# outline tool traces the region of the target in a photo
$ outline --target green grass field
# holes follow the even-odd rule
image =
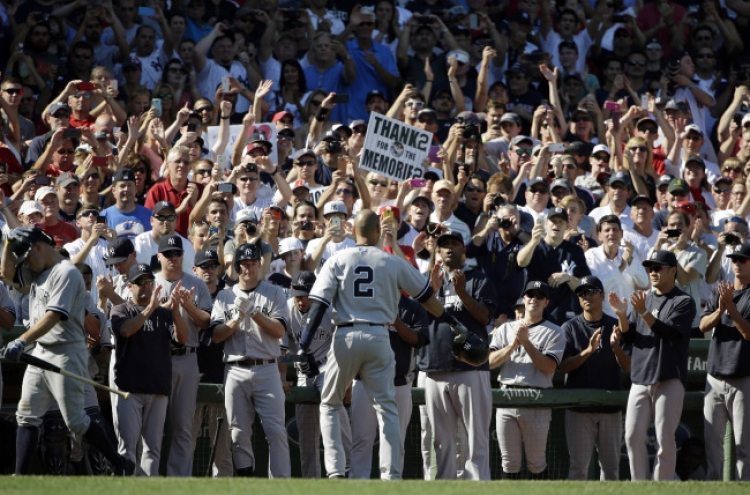
[[[504,495],[581,495],[594,494],[633,495],[705,495],[715,490],[723,495],[747,494],[747,485],[742,483],[675,482],[671,483],[588,482],[547,481],[543,482],[520,481],[494,481],[477,485],[471,482],[440,482],[408,481],[387,483],[379,481],[322,480],[208,479],[202,478],[180,479],[176,478],[132,479],[92,477],[86,478],[60,477],[33,477],[17,478],[8,476],[0,478],[0,491],[5,495],[11,494],[80,495],[84,494],[147,495],[200,495],[213,492],[223,495],[246,495],[250,489],[254,493],[293,495],[323,494],[328,495],[396,495],[429,491],[430,495],[446,495],[473,492],[492,493],[496,490]]]

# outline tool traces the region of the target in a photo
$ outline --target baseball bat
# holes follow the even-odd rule
[[[280,363],[288,363],[301,362],[305,360],[305,357],[303,356],[298,355],[294,354],[286,354],[278,357],[277,360]]]
[[[23,353],[20,358],[21,362],[38,367],[39,368],[61,374],[66,377],[74,379],[90,385],[97,388],[116,394],[127,400],[129,397],[130,393],[112,388],[96,382],[88,378],[67,371],[57,366],[36,357]]]
[[[212,473],[212,468],[219,439],[221,428],[224,421],[224,417],[219,417],[217,420],[217,424],[214,441],[213,441],[209,457],[207,470],[206,477],[210,477]]]

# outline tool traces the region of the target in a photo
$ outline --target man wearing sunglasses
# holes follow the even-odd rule
[[[162,270],[155,276],[155,284],[157,288],[161,287],[158,298],[164,304],[177,289],[188,293],[183,297],[180,309],[180,318],[184,320],[188,328],[188,335],[184,346],[172,348],[172,388],[170,396],[170,417],[173,433],[166,476],[191,476],[194,450],[193,426],[199,382],[199,373],[196,352],[199,342],[199,331],[209,327],[210,317],[213,302],[206,283],[192,274],[192,264],[187,270],[183,270],[183,258],[187,244],[180,235],[173,233],[161,237],[158,244],[158,253],[157,258]]]
[[[605,291],[601,280],[595,276],[585,276],[575,291],[583,312],[561,326],[567,340],[559,371],[566,373],[565,388],[576,389],[594,389],[616,391],[621,389],[621,371],[630,371],[630,354],[620,346],[621,336],[617,318],[604,313]],[[622,408],[617,406],[601,406],[597,407],[578,407],[565,410],[565,426],[568,448],[570,455],[569,480],[587,480],[592,450],[597,450],[602,481],[618,481],[622,438]]]
[[[727,420],[731,421],[736,449],[736,464],[734,480],[750,481],[750,461],[748,448],[750,444],[750,427],[747,420],[746,399],[750,394],[750,362],[745,357],[750,350],[750,307],[748,287],[750,283],[750,244],[744,243],[736,246],[727,256],[731,261],[734,275],[734,282],[720,282],[718,288],[712,292],[701,319],[700,328],[703,332],[713,331],[708,355],[707,376],[704,411],[704,434],[708,467],[706,479],[721,480],[725,463],[724,448]]]
[[[733,216],[722,221],[719,225],[723,225],[723,230],[718,236],[718,247],[711,259],[706,270],[705,278],[706,284],[715,284],[717,281],[733,283],[735,277],[733,269],[732,261],[729,256],[737,246],[746,242],[748,237],[748,224],[744,218],[737,216]]]
[[[164,236],[175,235],[180,237],[185,247],[184,253],[182,259],[182,270],[191,274],[195,256],[195,251],[188,239],[175,232],[176,218],[176,210],[174,205],[168,201],[160,201],[154,207],[152,211],[150,221],[151,229],[136,236],[133,241],[137,255],[137,262],[156,266],[155,261],[157,255],[159,243]]]
[[[526,388],[543,389],[552,387],[552,377],[562,358],[565,347],[565,334],[561,328],[545,318],[545,308],[550,304],[550,287],[544,281],[531,281],[526,285],[523,295],[525,314],[523,320],[505,323],[496,329],[490,346],[489,369],[500,367],[498,380],[502,388],[512,394],[514,388]],[[544,479],[548,478],[546,454],[547,437],[552,416],[551,408],[498,408],[496,414],[497,436],[502,457],[502,479],[519,479],[522,462],[522,451],[525,451],[527,467],[533,479]]]
[[[110,271],[105,264],[105,258],[107,254],[108,242],[115,238],[114,231],[108,227],[106,223],[98,223],[100,212],[99,206],[88,204],[80,207],[75,214],[75,225],[80,231],[81,237],[63,246],[70,256],[71,261],[75,264],[84,263],[92,269],[92,278],[95,282],[99,277],[108,275]],[[97,286],[93,283],[90,291],[94,303],[99,301]]]
[[[681,416],[687,378],[689,342],[692,323],[696,314],[696,304],[689,295],[677,287],[678,263],[674,252],[656,249],[642,264],[647,270],[653,290],[649,292],[638,291],[628,297],[633,310],[628,316],[626,300],[612,297],[609,301],[618,318],[624,344],[632,345],[631,371],[630,375],[632,383],[627,405],[625,424],[625,442],[627,449],[632,480],[673,480],[675,475],[676,455],[675,433]],[[649,441],[648,429],[653,420],[658,449],[652,476],[650,472],[647,445]]]
[[[626,172],[621,171],[612,175],[608,182],[607,194],[609,201],[607,205],[598,207],[590,211],[589,215],[597,224],[604,216],[611,215],[617,216],[623,229],[628,230],[632,230],[633,226],[633,222],[630,216],[631,207],[627,204],[631,197],[632,185],[630,175]]]

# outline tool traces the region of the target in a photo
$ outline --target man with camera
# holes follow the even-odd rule
[[[492,316],[495,324],[500,324],[514,317],[514,304],[522,292],[525,282],[525,271],[519,268],[516,263],[518,253],[528,239],[528,235],[520,229],[520,214],[515,204],[505,203],[494,209],[490,210],[488,218],[484,227],[472,237],[472,242],[467,245],[466,255],[476,258],[478,265],[484,272],[489,279],[494,281],[498,296],[496,313]]]
[[[745,219],[738,216],[734,216],[723,221],[723,232],[718,235],[718,247],[711,259],[706,270],[705,278],[706,284],[713,284],[717,282],[734,282],[734,273],[731,260],[726,256],[733,251],[735,246],[746,243],[748,235],[748,225]]]

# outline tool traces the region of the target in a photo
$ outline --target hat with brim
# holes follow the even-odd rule
[[[604,292],[604,288],[602,282],[598,277],[594,276],[585,276],[580,279],[579,284],[575,290],[576,295],[579,295],[579,292],[585,289],[590,289],[592,288]]]
[[[543,293],[546,298],[549,298],[550,292],[549,286],[545,282],[539,281],[529,281],[526,286],[523,293],[524,296],[531,292],[538,291]]]
[[[290,295],[300,297],[309,295],[315,282],[316,278],[314,274],[308,271],[300,271],[293,276],[291,284]]]
[[[128,271],[128,282],[133,283],[144,276],[154,278],[153,271],[150,265],[144,263],[140,263],[131,267]]]
[[[119,237],[110,241],[106,249],[106,255],[104,261],[106,266],[112,266],[121,263],[127,259],[135,250],[134,246],[131,240],[123,237]]]
[[[454,230],[447,230],[439,236],[437,240],[437,244],[439,247],[444,245],[448,241],[452,239],[457,241],[463,245],[464,241],[463,237],[461,233]]]
[[[675,254],[673,252],[664,250],[659,250],[651,253],[648,259],[643,261],[642,265],[647,268],[652,266],[677,267],[677,262]]]
[[[726,253],[726,257],[732,259],[750,259],[750,243],[744,243],[734,246],[732,253]]]
[[[16,256],[18,265],[22,264],[29,254],[33,246],[39,242],[43,242],[51,246],[55,247],[55,241],[39,227],[33,227],[26,226],[22,227],[18,227],[11,232],[8,237],[12,244],[11,249]],[[23,241],[17,240],[22,238]]]

